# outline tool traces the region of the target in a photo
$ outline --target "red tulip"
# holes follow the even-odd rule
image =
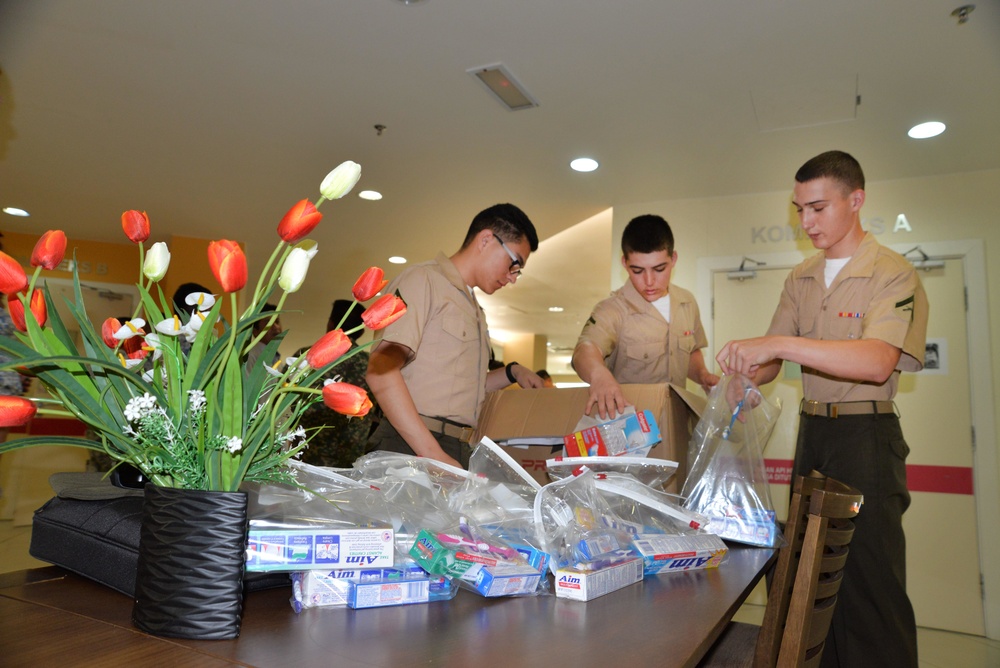
[[[326,406],[339,413],[351,417],[364,417],[372,407],[372,403],[365,390],[357,386],[341,382],[330,382],[323,387],[323,400]]]
[[[306,359],[310,367],[314,369],[319,369],[338,358],[351,348],[352,344],[350,338],[345,335],[342,329],[336,329],[327,333],[316,342],[309,350],[306,355]]]
[[[208,247],[208,259],[211,270],[225,293],[236,292],[244,287],[248,278],[248,269],[246,256],[241,248],[236,242],[228,240],[211,241]]]
[[[285,241],[293,244],[305,238],[318,224],[322,218],[322,214],[317,210],[314,204],[307,199],[303,199],[297,203],[288,211],[280,222],[277,230],[280,237]]]
[[[388,280],[384,280],[384,274],[383,270],[377,267],[369,267],[358,279],[354,285],[352,292],[355,299],[360,302],[365,302],[372,298],[388,284]]]
[[[101,329],[102,339],[108,347],[113,349],[117,347],[120,341],[113,336],[123,326],[117,318],[109,317],[104,322]]]
[[[47,319],[47,309],[43,292],[37,289],[32,292],[29,307],[35,318],[39,326],[44,326]],[[22,332],[27,332],[25,317],[24,307],[19,298],[14,297],[8,299],[8,311],[15,328]]]
[[[379,330],[398,320],[406,311],[406,304],[402,299],[393,294],[387,294],[380,298],[362,313],[362,319],[366,326],[373,330]]]
[[[62,262],[66,251],[67,241],[65,233],[60,230],[50,230],[41,236],[35,246],[30,261],[31,266],[36,267],[40,266],[47,270],[52,270]]]
[[[29,400],[19,396],[7,395],[0,395],[0,428],[4,428],[20,426],[24,425],[33,418],[37,410],[35,403]]]
[[[122,350],[125,357],[131,360],[142,360],[149,354],[150,350],[146,347],[143,337],[139,336],[134,336],[122,341]]]
[[[150,225],[147,213],[134,210],[124,211],[121,218],[123,230],[128,238],[134,243],[140,243],[146,241],[150,235]]]
[[[20,263],[10,256],[0,250],[0,292],[9,295],[22,291],[28,286],[28,279],[24,270]]]

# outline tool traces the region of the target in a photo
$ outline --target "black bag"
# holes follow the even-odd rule
[[[112,588],[131,597],[134,595],[143,500],[141,492],[112,498],[89,500],[54,497],[34,513],[29,553],[32,557],[59,566]],[[246,592],[291,585],[288,573],[245,573],[244,580]]]

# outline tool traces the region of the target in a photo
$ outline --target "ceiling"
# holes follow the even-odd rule
[[[321,248],[304,289],[288,303],[308,316],[283,318],[292,328],[289,348],[309,342],[322,330],[331,299],[345,295],[361,270],[373,263],[397,272],[385,259],[396,254],[417,261],[456,251],[475,212],[497,202],[513,201],[533,219],[543,243],[516,284],[483,301],[493,330],[544,333],[557,348],[571,347],[592,305],[610,290],[611,211],[614,205],[789,189],[789,171],[818,152],[834,147],[862,154],[869,179],[882,180],[1000,168],[1000,0],[980,1],[964,26],[950,15],[958,0],[755,0],[626,0],[582,3],[577,0],[427,0],[406,6],[398,0],[0,0],[0,205],[27,208],[32,218],[0,218],[0,229],[32,233],[60,227],[79,239],[122,241],[119,214],[130,207],[149,211],[156,241],[174,235],[242,240],[257,270],[273,248],[275,224],[295,200],[317,197],[318,183],[331,167],[348,158],[363,164],[361,187],[384,193],[379,203],[351,196],[324,206],[325,221],[313,234]],[[510,112],[488,94],[467,70],[502,62],[541,106]],[[934,118],[950,127],[940,138],[917,142],[904,135],[911,124]],[[598,159],[602,168],[586,175],[570,171],[567,162],[582,154]]]

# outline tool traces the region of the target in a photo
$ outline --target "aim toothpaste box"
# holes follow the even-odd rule
[[[584,571],[573,568],[560,568],[555,573],[555,593],[557,597],[580,601],[588,601],[641,581],[643,577],[643,559],[634,557],[605,568],[592,571]]]
[[[374,568],[393,566],[394,552],[394,533],[391,527],[336,529],[255,529],[251,527],[248,537],[246,568],[248,572],[281,571],[326,570],[363,567]]]
[[[728,554],[728,547],[717,535],[705,533],[685,536],[657,534],[640,534],[633,542],[633,546],[642,557],[644,565],[644,575],[655,575],[670,572],[701,569],[716,568],[725,560]]]

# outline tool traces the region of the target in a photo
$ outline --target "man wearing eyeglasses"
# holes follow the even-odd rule
[[[677,261],[672,232],[666,220],[657,215],[647,214],[632,219],[625,228],[622,238],[622,264],[628,272],[629,282],[597,305],[583,328],[572,358],[573,367],[590,388],[586,410],[589,415],[595,406],[602,419],[622,413],[627,405],[619,383],[671,383],[683,387],[688,377],[708,391],[720,378],[707,369],[701,349],[708,345],[698,307],[692,293],[670,283],[671,272]]]
[[[530,253],[538,248],[537,232],[527,216],[513,204],[497,204],[475,215],[461,248],[449,257],[440,252],[435,260],[408,268],[387,287],[388,293],[397,292],[408,306],[405,315],[378,333],[370,357],[366,379],[385,417],[370,439],[366,450],[384,450],[432,458],[456,466],[467,467],[471,438],[486,392],[501,389],[515,382],[523,387],[542,388],[542,381],[533,371],[513,362],[489,372],[490,348],[485,316],[476,298],[475,288],[489,295],[518,279]]]

